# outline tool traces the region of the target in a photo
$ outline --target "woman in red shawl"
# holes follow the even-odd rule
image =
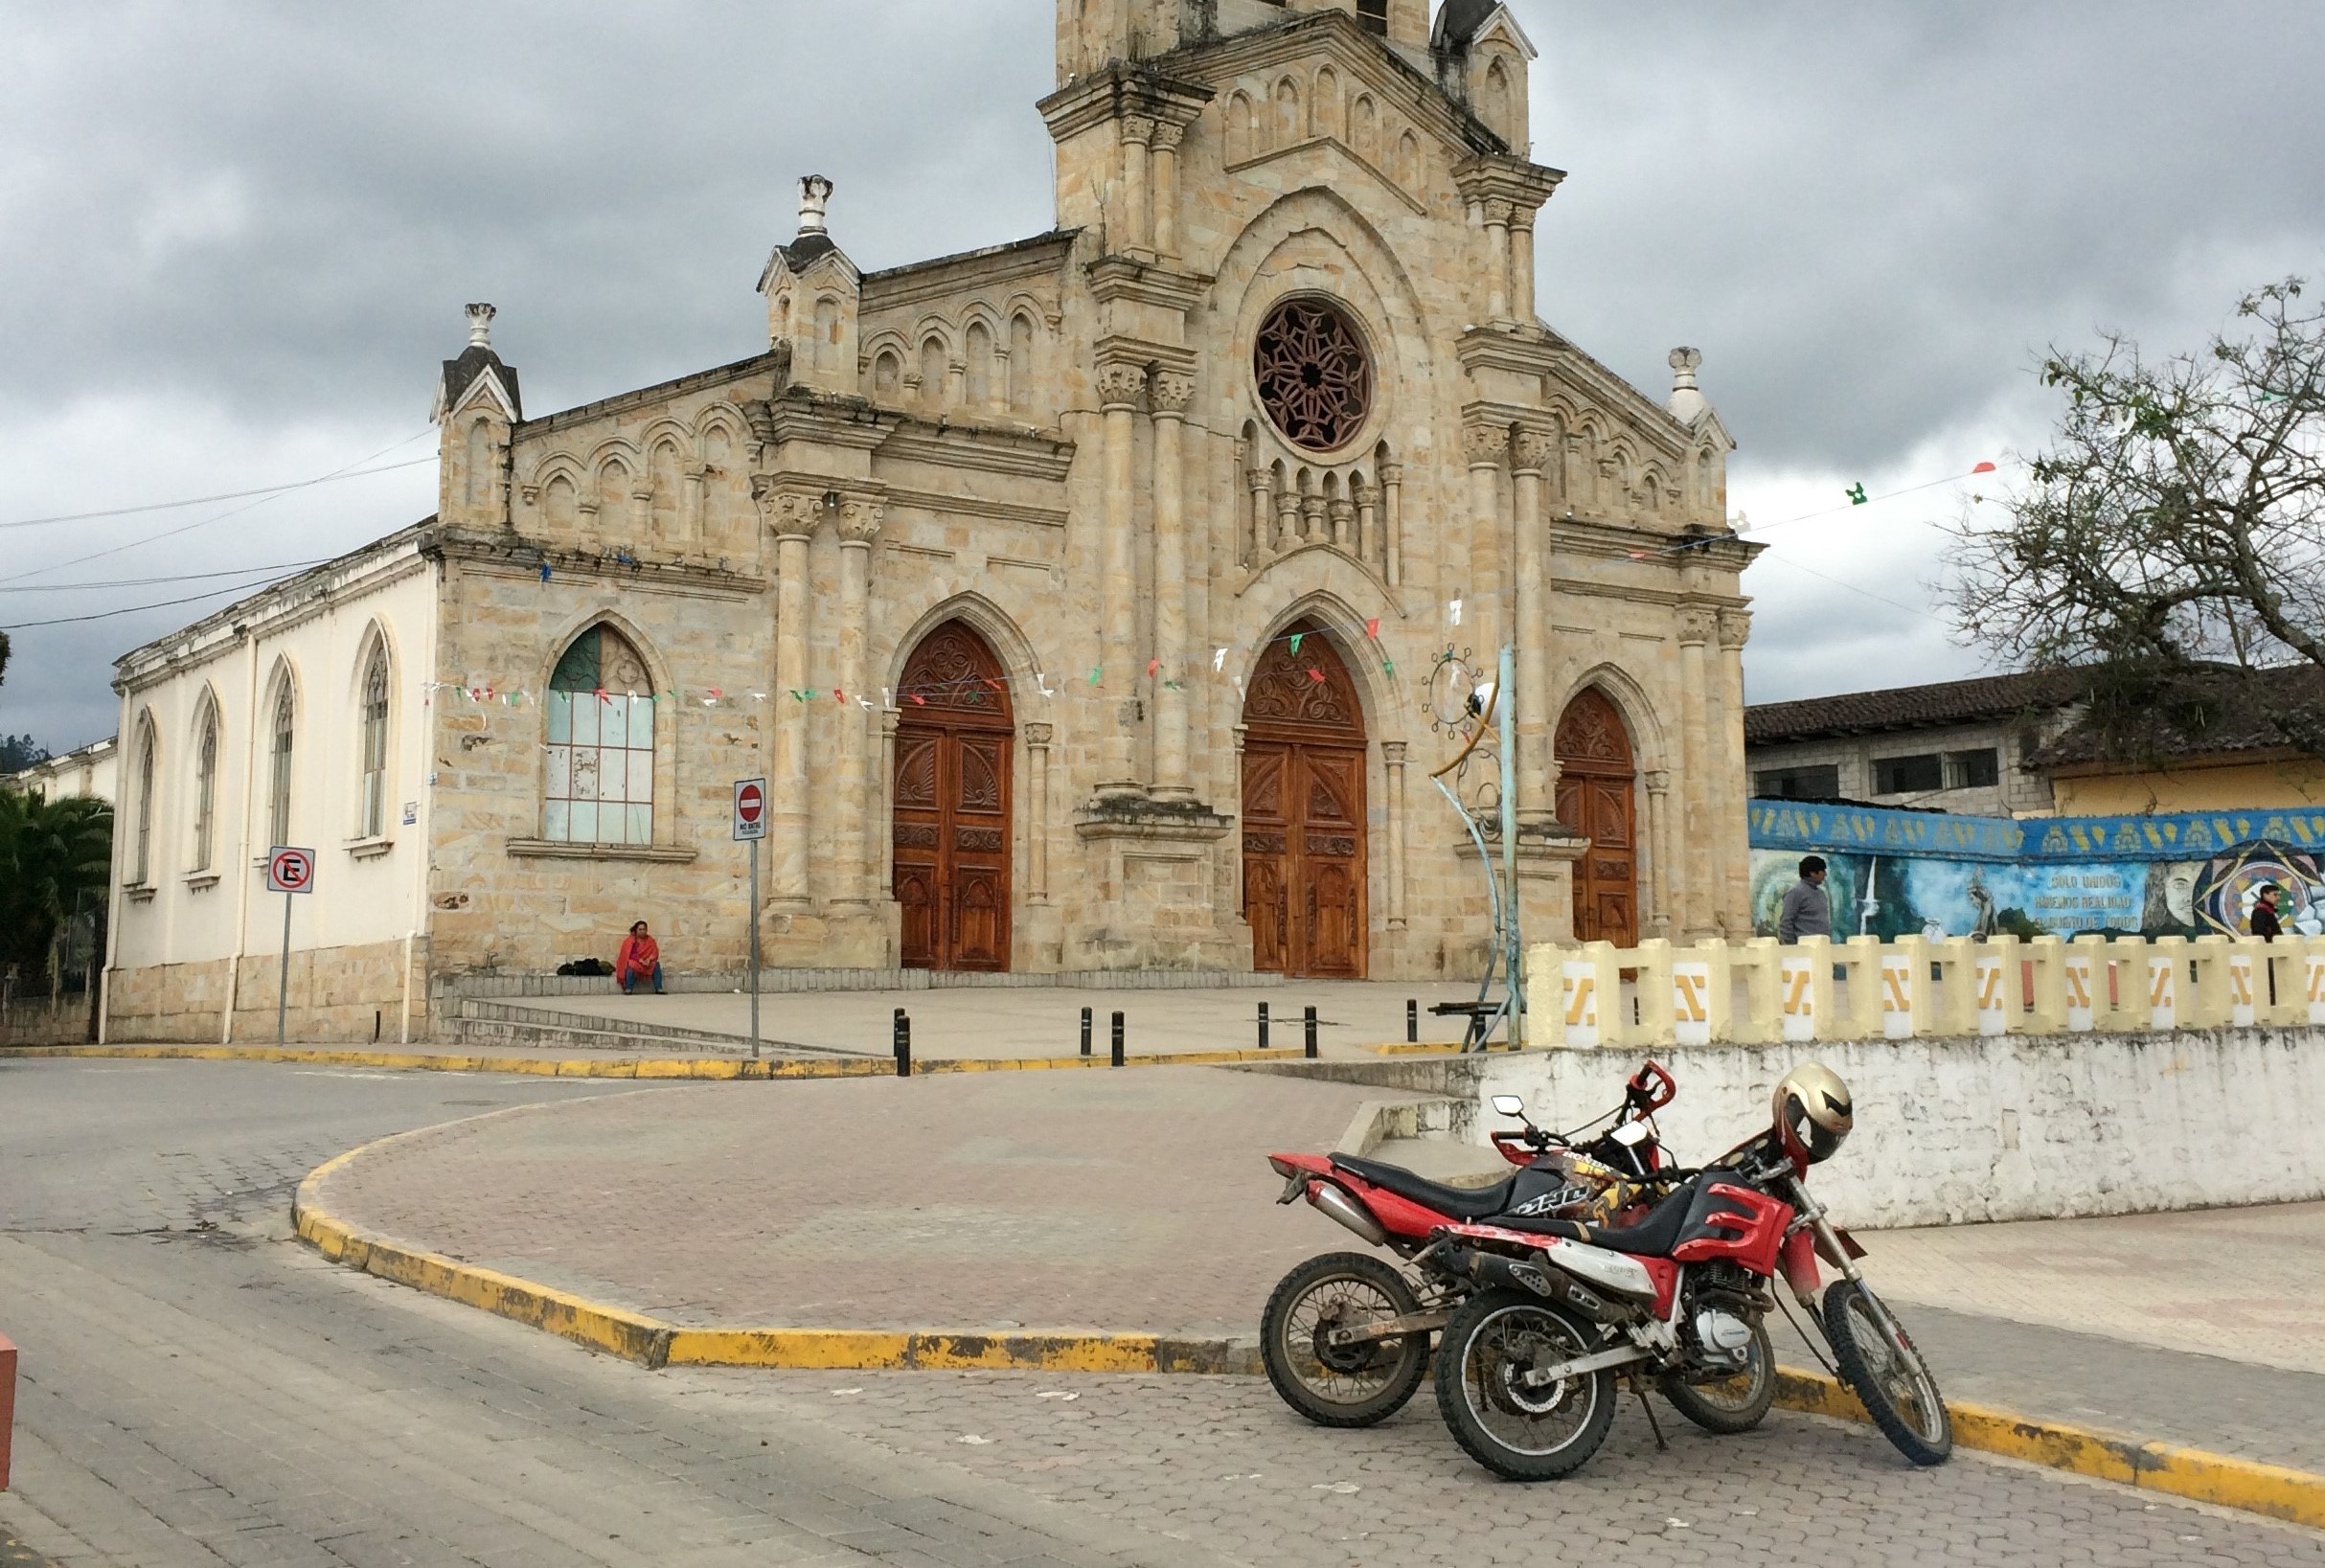
[[[630,993],[639,982],[650,979],[653,991],[657,994],[663,993],[663,977],[657,943],[651,936],[645,920],[634,922],[620,948],[615,965],[616,979],[625,994]]]

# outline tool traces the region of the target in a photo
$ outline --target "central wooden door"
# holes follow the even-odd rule
[[[905,967],[1002,972],[1010,966],[1012,865],[1011,816],[1014,723],[1001,666],[982,638],[961,622],[948,622],[926,636],[907,662],[897,697],[902,712],[896,738],[892,843],[894,890],[902,913],[901,962]]]
[[[1556,730],[1555,750],[1560,771],[1556,805],[1560,821],[1591,840],[1590,848],[1574,867],[1574,928],[1578,942],[1605,941],[1622,947],[1636,946],[1638,932],[1635,802],[1636,772],[1630,741],[1619,711],[1606,694],[1593,686],[1575,696]]]
[[[1303,624],[1281,635],[1267,647],[1247,688],[1242,788],[1244,914],[1252,931],[1254,969],[1301,976],[1356,979],[1366,975],[1368,943],[1365,733],[1354,684],[1341,661],[1318,628]]]

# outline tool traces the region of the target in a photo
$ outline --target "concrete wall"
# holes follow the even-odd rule
[[[1751,745],[1745,759],[1755,782],[1759,774],[1786,768],[1829,765],[1838,768],[1838,795],[1851,800],[1942,809],[1962,814],[2003,816],[2044,815],[2096,809],[2083,806],[2054,805],[2052,781],[2022,769],[2031,739],[2016,719],[1939,728],[1903,730],[1883,734]],[[1997,750],[1997,785],[1883,796],[1875,794],[1875,761],[1883,759],[1991,748]],[[2144,807],[2113,807],[2105,810],[2139,810]]]
[[[2318,807],[2325,804],[2325,763],[2314,758],[2287,758],[2206,765],[2196,760],[2155,772],[2114,772],[2055,776],[2052,783],[2061,814],[2110,815]]]
[[[2145,1212],[2325,1198],[2325,1028],[2040,1038],[1958,1038],[1685,1048],[1657,1053],[1680,1084],[1677,1101],[1657,1119],[1667,1147],[1685,1164],[1705,1161],[1767,1125],[1774,1082],[1797,1061],[1821,1060],[1851,1085],[1858,1118],[1852,1139],[1812,1183],[1842,1223],[1875,1228]],[[1494,1093],[1521,1094],[1537,1125],[1568,1129],[1614,1106],[1636,1059],[1628,1052],[1557,1051],[1488,1058],[1478,1079],[1473,1142],[1503,1123],[1483,1108]]]

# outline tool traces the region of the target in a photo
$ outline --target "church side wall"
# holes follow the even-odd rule
[[[293,695],[289,840],[315,852],[315,892],[291,900],[293,989],[304,966],[314,974],[300,1028],[313,1040],[397,1039],[404,1029],[407,946],[425,939],[421,879],[423,869],[435,575],[406,542],[352,567],[317,600],[303,593],[251,606],[241,637],[223,627],[172,660],[140,668],[136,654],[122,683],[125,742],[107,991],[107,1037],[209,1042],[271,1035],[285,897],[265,892],[275,699],[286,681]],[[373,649],[384,647],[388,662],[388,730],[379,833],[363,830],[362,683]],[[198,740],[205,712],[215,712],[218,737],[209,864],[197,870]],[[139,747],[148,722],[158,747],[146,882],[132,886],[142,802]]]

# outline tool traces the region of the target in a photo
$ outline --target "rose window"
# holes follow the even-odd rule
[[[1262,405],[1277,428],[1294,444],[1312,452],[1336,450],[1356,438],[1372,406],[1373,373],[1362,338],[1349,318],[1330,303],[1311,298],[1284,301],[1268,315],[1258,335],[1254,365]]]

